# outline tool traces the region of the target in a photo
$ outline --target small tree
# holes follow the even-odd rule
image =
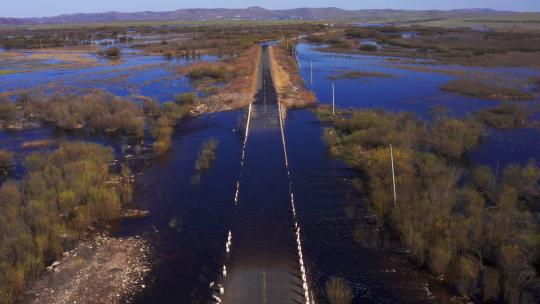
[[[5,128],[9,128],[11,124],[15,123],[19,118],[19,114],[18,112],[15,104],[7,100],[0,100],[0,123],[2,123],[4,127]]]
[[[121,56],[121,49],[117,47],[113,47],[103,50],[98,51],[98,55],[106,57],[112,59],[119,59]]]

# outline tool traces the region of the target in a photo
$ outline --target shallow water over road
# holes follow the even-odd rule
[[[172,152],[160,163],[152,165],[141,177],[136,188],[136,206],[151,210],[147,219],[127,220],[120,224],[120,234],[143,233],[153,240],[157,263],[148,287],[136,303],[200,303],[211,302],[214,295],[228,303],[305,303],[304,286],[300,275],[298,245],[295,240],[294,215],[291,206],[291,188],[294,196],[297,225],[302,229],[301,239],[310,297],[321,303],[325,303],[324,284],[328,278],[336,275],[346,278],[353,286],[356,303],[433,303],[427,279],[407,262],[405,255],[391,251],[363,248],[353,243],[352,234],[355,225],[350,216],[350,207],[357,214],[370,215],[368,210],[357,204],[359,199],[353,190],[352,180],[356,175],[343,163],[329,157],[321,140],[322,127],[310,110],[291,111],[282,115],[284,132],[281,136],[279,111],[265,94],[248,110],[206,115],[187,120],[178,129],[174,139]],[[220,141],[215,166],[201,176],[200,184],[191,184],[190,179],[196,173],[193,167],[201,142],[213,137]],[[286,140],[288,161],[286,166],[282,140]],[[242,163],[242,155],[246,133],[245,159]],[[231,236],[230,247],[227,247],[229,231]],[[239,195],[235,201],[235,189]]]

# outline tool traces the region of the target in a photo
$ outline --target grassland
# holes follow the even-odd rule
[[[342,71],[334,75],[329,76],[328,78],[335,80],[342,79],[351,79],[372,78],[397,78],[397,76],[390,74],[376,72],[354,71]]]
[[[513,103],[505,103],[501,105],[496,107],[483,109],[479,111],[475,114],[477,118],[483,122],[487,125],[491,127],[505,129],[517,128],[526,126],[529,115],[529,110],[524,106],[519,104]]]
[[[534,96],[530,93],[520,89],[486,83],[481,81],[470,79],[454,79],[440,86],[442,90],[456,93],[476,98],[480,98],[500,100],[528,100]]]
[[[5,75],[18,73],[21,71],[17,70],[0,70],[0,75]]]

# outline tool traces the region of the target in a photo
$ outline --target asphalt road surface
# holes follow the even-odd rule
[[[252,107],[249,134],[246,149],[246,157],[241,176],[238,200],[236,206],[234,223],[231,229],[232,235],[232,243],[224,281],[223,303],[232,304],[281,303],[305,303],[296,244],[293,217],[291,209],[287,175],[280,130],[276,92],[272,82],[267,47],[263,46],[259,87],[255,102]]]

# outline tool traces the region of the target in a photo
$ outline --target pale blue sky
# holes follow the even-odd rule
[[[186,1],[182,0],[157,0],[153,1],[145,0],[5,0],[0,7],[0,17],[16,17],[49,16],[65,13],[117,11],[128,12],[147,10],[155,11],[172,10],[183,8],[243,8],[256,5],[271,9],[277,9],[303,7],[321,7],[334,6],[347,9],[381,8],[404,9],[440,9],[471,8],[490,8],[502,10],[525,11],[540,11],[540,0],[414,0],[268,0],[264,1],[234,0],[223,1],[209,0]]]

